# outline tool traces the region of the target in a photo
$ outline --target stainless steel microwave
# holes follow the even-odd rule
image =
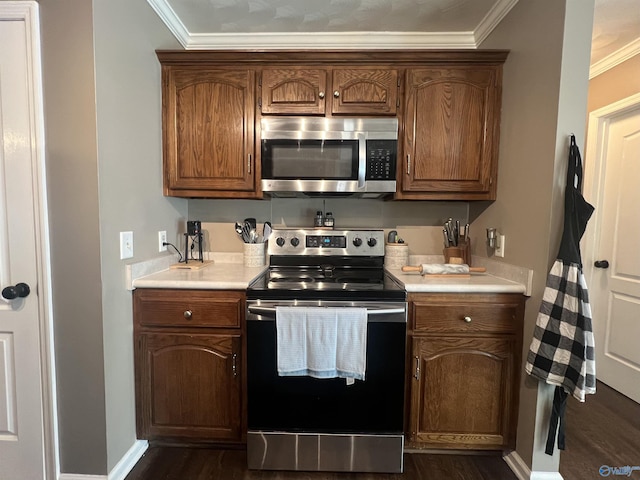
[[[262,191],[275,196],[359,196],[365,198],[376,198],[396,191],[396,174],[398,123],[397,118],[368,118],[266,117],[261,120],[261,143]]]

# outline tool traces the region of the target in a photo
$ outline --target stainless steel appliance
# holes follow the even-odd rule
[[[405,352],[407,312],[405,291],[384,272],[384,235],[382,230],[294,230],[274,230],[269,243],[270,266],[266,273],[250,285],[247,292],[248,464],[249,469],[327,471],[403,472],[403,441]],[[314,378],[307,376],[279,376],[276,368],[277,352],[276,310],[277,306],[367,308],[366,378],[349,385],[344,378]]]
[[[398,122],[396,118],[328,118],[306,117],[266,117],[261,119],[261,134],[262,190],[274,196],[359,196],[365,198],[376,198],[396,191],[396,169]]]

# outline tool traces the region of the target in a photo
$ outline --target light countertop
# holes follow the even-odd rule
[[[215,290],[229,289],[244,290],[255,279],[266,270],[267,266],[257,267],[246,267],[241,263],[226,263],[217,261],[198,270],[178,269],[167,269],[139,277],[132,280],[132,288],[210,289]],[[436,277],[424,276],[418,273],[405,273],[398,269],[387,268],[388,273],[401,284],[407,292],[462,293],[526,293],[526,288],[524,284],[509,280],[490,274],[472,274],[470,278],[450,277]]]
[[[255,267],[246,267],[241,263],[224,263],[217,261],[198,270],[180,269],[168,269],[133,279],[132,288],[163,288],[186,289],[207,289],[220,290],[224,289],[245,290],[251,282],[266,270],[267,266]]]
[[[469,278],[462,278],[453,276],[449,277],[422,275],[416,272],[406,273],[398,269],[387,268],[388,273],[403,286],[407,292],[444,293],[520,293],[525,294],[527,288],[524,284],[509,280],[485,273],[472,273]]]

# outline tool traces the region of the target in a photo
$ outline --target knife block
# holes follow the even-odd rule
[[[462,259],[461,263],[471,266],[471,260],[470,243],[462,241],[461,240],[457,246],[445,247],[443,252],[445,263],[460,263],[460,261],[455,262],[457,258]]]

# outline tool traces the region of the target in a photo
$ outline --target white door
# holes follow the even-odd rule
[[[596,346],[596,378],[640,403],[640,94],[628,99],[592,113],[589,126],[589,140],[586,161],[590,168],[586,171],[585,186],[589,180],[590,188],[585,189],[586,198],[596,206],[595,222],[586,235],[584,262],[588,280]],[[601,263],[599,269],[595,261],[608,261],[608,268]]]
[[[42,119],[39,91],[39,67],[34,68],[39,60],[37,44],[34,40],[34,17],[38,8],[31,2],[0,2],[0,124],[0,287],[2,294],[0,301],[0,479],[5,480],[39,480],[45,478],[45,446],[42,375],[42,293],[46,288],[42,281],[40,214],[39,153],[39,123]]]

